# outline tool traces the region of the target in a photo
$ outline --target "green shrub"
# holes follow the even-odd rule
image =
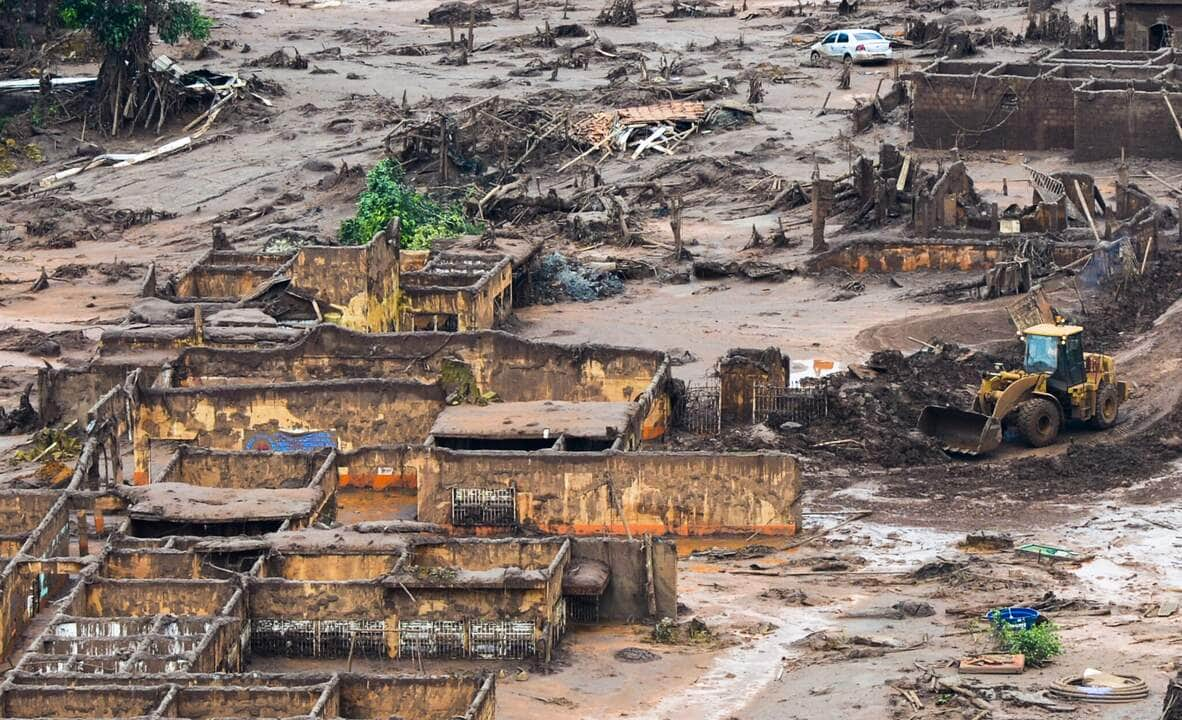
[[[1053,622],[1044,621],[1028,629],[1018,626],[1012,626],[995,618],[993,622],[994,633],[1000,650],[1012,654],[1021,654],[1025,656],[1026,664],[1034,666],[1042,666],[1055,657],[1064,654],[1057,627]]]
[[[417,192],[405,182],[405,175],[400,165],[392,159],[382,159],[367,175],[366,188],[358,199],[356,216],[343,222],[339,233],[341,244],[358,245],[368,243],[374,234],[384,229],[393,217],[401,218],[401,247],[411,249],[429,249],[435,238],[482,232],[483,228],[466,217],[458,205],[444,206]]]

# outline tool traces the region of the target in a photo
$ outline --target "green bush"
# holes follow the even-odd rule
[[[1044,621],[1028,629],[1018,626],[1011,626],[998,618],[993,620],[994,634],[1000,650],[1012,654],[1021,654],[1025,656],[1026,664],[1034,666],[1042,666],[1055,657],[1064,654],[1057,627],[1053,622]]]
[[[401,247],[409,249],[429,249],[433,239],[471,233],[480,233],[484,229],[478,224],[468,219],[458,205],[444,206],[417,192],[405,182],[405,176],[400,164],[390,159],[382,159],[367,175],[366,188],[358,199],[356,216],[342,223],[339,235],[342,244],[357,245],[368,243],[374,234],[384,229],[392,218],[399,217],[401,226]]]

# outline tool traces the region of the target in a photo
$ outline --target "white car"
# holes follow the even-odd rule
[[[855,62],[890,61],[892,57],[890,42],[877,31],[866,29],[844,29],[828,33],[820,42],[811,46],[810,58],[816,64],[822,56],[844,62],[848,60]]]

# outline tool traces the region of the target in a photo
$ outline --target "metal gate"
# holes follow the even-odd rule
[[[456,526],[485,526],[512,527],[517,524],[516,499],[515,487],[502,488],[452,488],[452,524]]]
[[[699,434],[719,434],[721,427],[721,389],[718,383],[701,383],[699,384],[686,384],[685,426],[688,431]]]
[[[793,422],[805,425],[827,415],[827,396],[824,387],[804,388],[797,388],[756,384],[753,390],[753,423],[761,423],[773,417],[781,422]]]

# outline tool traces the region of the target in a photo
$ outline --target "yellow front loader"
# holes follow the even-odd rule
[[[1041,447],[1054,443],[1067,421],[1086,421],[1095,429],[1106,429],[1116,424],[1120,406],[1128,397],[1128,384],[1116,378],[1115,363],[1112,356],[1083,352],[1081,326],[1048,324],[1033,325],[1022,332],[1026,349],[1024,367],[1018,370],[1003,370],[984,377],[971,411],[939,406],[927,406],[921,414],[917,425],[920,431],[939,440],[946,450],[972,455],[990,452],[1002,444],[1004,426],[1013,426],[1030,446]]]

